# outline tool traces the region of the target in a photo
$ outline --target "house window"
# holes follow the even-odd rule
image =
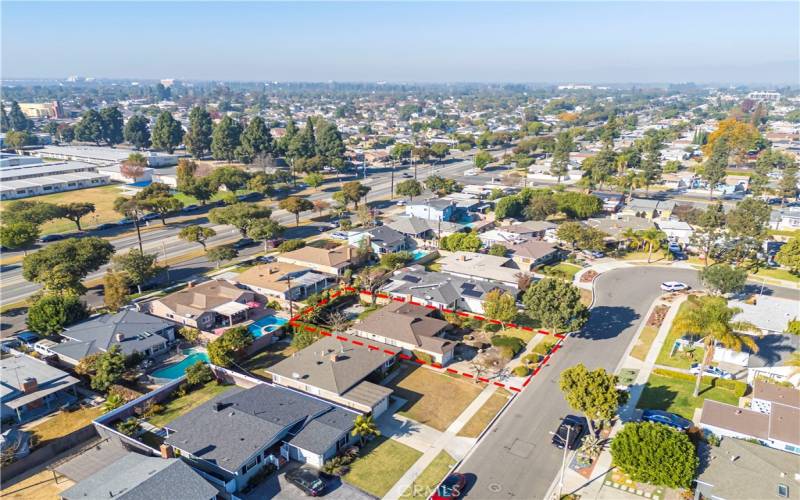
[[[787,485],[783,484],[778,484],[777,491],[779,497],[784,498],[788,498],[789,494],[789,489]]]
[[[337,441],[337,450],[340,450],[346,445],[347,441],[347,435],[345,435]]]
[[[258,462],[256,458],[252,460],[244,466],[242,468],[242,474],[245,474],[256,466]]]

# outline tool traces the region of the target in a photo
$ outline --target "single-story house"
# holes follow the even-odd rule
[[[742,439],[753,439],[767,446],[800,455],[800,390],[778,385],[758,379],[754,381],[751,410],[710,400],[705,400],[700,421],[700,426],[718,435]]]
[[[308,245],[293,251],[284,253],[278,255],[277,261],[311,269],[319,272],[337,276],[341,276],[346,269],[357,263],[357,249],[347,245],[342,245],[332,249],[320,248]]]
[[[197,284],[191,283],[184,289],[147,303],[149,314],[170,320],[180,324],[207,331],[213,329],[218,323],[231,325],[246,319],[248,315],[249,306],[255,299],[254,293],[250,290],[242,288],[225,280],[217,279]]]
[[[602,210],[609,213],[616,213],[624,206],[624,197],[622,194],[609,192],[594,191],[590,194],[600,199],[603,204]]]
[[[645,218],[627,215],[628,216],[619,216],[603,218],[592,218],[585,221],[585,224],[599,230],[608,235],[606,240],[610,242],[619,242],[625,239],[623,235],[627,230],[640,231],[651,229],[655,227],[654,223],[650,220]]]
[[[352,231],[348,233],[348,244],[352,246],[358,246],[365,238],[369,243],[373,251],[377,254],[393,253],[410,249],[409,240],[405,235],[385,225],[359,231]]]
[[[506,285],[515,287],[521,270],[510,257],[502,257],[472,252],[458,251],[442,258],[438,262],[441,266],[441,271],[452,275]]]
[[[561,250],[551,243],[545,241],[530,239],[522,242],[507,246],[513,260],[520,269],[527,271],[552,262],[558,258]]]
[[[738,308],[743,311],[735,316],[734,321],[744,321],[752,323],[765,334],[781,334],[787,332],[789,322],[800,317],[800,309],[796,300],[786,299],[762,295],[758,295],[754,303],[738,300],[731,301],[729,306]]]
[[[306,267],[284,262],[276,262],[255,266],[242,272],[236,277],[236,281],[243,286],[270,300],[275,299],[286,301],[292,301],[303,300],[312,294],[317,293],[333,286],[337,283],[336,275],[322,273]]]
[[[391,351],[391,346],[376,343],[379,350],[357,347],[349,339],[344,341],[331,337],[324,337],[267,369],[275,384],[292,388],[336,403],[363,413],[372,413],[376,418],[388,408],[388,400],[392,390],[364,379],[374,374],[376,378],[381,378],[395,361],[395,356],[387,354],[384,349]]]
[[[421,306],[397,302],[390,303],[374,312],[353,326],[352,331],[354,335],[401,348],[408,354],[419,353],[429,356],[434,361],[443,365],[449,362],[453,356],[456,343],[440,337],[450,326],[448,322],[431,317],[432,310]]]
[[[691,237],[693,234],[693,229],[691,225],[683,221],[671,219],[657,219],[653,221],[658,229],[664,232],[670,241],[686,245],[690,244]]]
[[[497,228],[481,233],[478,235],[484,247],[490,247],[496,244],[500,244],[504,246],[508,246],[523,242],[528,238],[519,234],[514,232],[506,231],[505,228]]]
[[[788,207],[781,209],[771,211],[770,220],[769,224],[771,229],[780,230],[793,230],[800,229],[800,207]]]
[[[428,198],[428,199],[409,202],[406,206],[405,210],[405,214],[409,216],[418,217],[429,220],[453,221],[456,211],[456,203],[451,200],[447,200],[439,198]]]
[[[799,460],[795,456],[757,444],[737,439],[722,439],[718,447],[714,447],[701,443],[701,454],[706,456],[698,472],[694,499],[698,500],[702,498],[720,500],[782,498],[800,500],[800,477],[797,473]]]
[[[657,218],[668,219],[671,217],[675,204],[673,200],[664,201],[648,199],[633,198],[628,204],[624,206],[620,213],[626,215],[651,219]]]
[[[0,359],[0,414],[3,420],[7,418],[22,422],[41,417],[77,400],[75,386],[80,381],[67,373],[40,360],[24,354],[4,355]]]
[[[246,486],[250,478],[259,473],[268,462],[277,465],[279,456],[286,460],[294,460],[318,467],[341,451],[349,447],[355,438],[350,435],[357,413],[292,389],[263,383],[248,388],[234,387],[177,418],[165,426],[167,431],[165,454],[175,453],[170,447],[175,450],[195,468],[225,484],[229,493],[237,492]]]
[[[544,221],[530,221],[519,222],[509,225],[502,226],[503,230],[508,232],[517,234],[522,237],[540,239],[544,238],[547,234],[556,230],[558,226],[552,222]]]
[[[439,272],[427,272],[420,266],[413,266],[397,272],[390,278],[388,283],[382,287],[381,291],[395,297],[402,298],[426,305],[432,305],[440,309],[464,310],[480,314],[484,313],[483,302],[487,294],[494,290],[500,290],[516,296],[517,292],[516,288],[501,284],[497,284],[486,281],[470,279]]]
[[[422,218],[402,216],[397,218],[392,221],[387,223],[386,226],[414,240],[419,244],[425,244],[443,237],[459,232],[463,232],[468,229],[466,225],[445,221],[434,221]]]
[[[676,190],[684,190],[693,187],[696,176],[695,172],[685,171],[680,171],[675,173],[666,173],[662,174],[662,182],[666,188]]]
[[[77,365],[83,358],[89,355],[108,351],[114,346],[118,346],[125,357],[136,353],[148,357],[165,353],[169,344],[175,340],[175,322],[129,309],[125,309],[114,314],[102,314],[68,327],[60,335],[68,340],[47,348],[50,353],[57,355],[60,361],[73,366]]]
[[[219,491],[181,459],[146,456],[138,453],[129,452],[120,458],[60,493],[60,498],[64,500],[78,500],[108,498],[127,500],[154,499],[185,499],[212,500],[217,498]]]

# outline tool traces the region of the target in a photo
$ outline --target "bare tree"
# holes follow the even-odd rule
[[[335,311],[328,314],[327,322],[330,327],[333,331],[340,332],[345,331],[349,325],[350,322],[346,314],[340,311]]]
[[[386,274],[383,270],[375,268],[364,268],[358,275],[360,286],[365,290],[370,292],[371,296],[371,305],[375,307],[377,289],[384,280]]]

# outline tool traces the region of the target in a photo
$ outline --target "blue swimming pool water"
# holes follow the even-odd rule
[[[289,319],[271,315],[261,318],[248,326],[248,329],[252,335],[256,338],[260,337],[266,333],[272,332],[276,330],[287,323]]]
[[[418,249],[417,249],[411,252],[414,261],[416,261],[422,258],[428,254],[428,252],[424,250]]]
[[[182,377],[188,367],[194,364],[198,361],[209,362],[208,356],[205,352],[192,349],[183,350],[183,354],[187,354],[186,358],[179,362],[164,368],[157,370],[151,374],[154,378],[171,379],[176,379]]]

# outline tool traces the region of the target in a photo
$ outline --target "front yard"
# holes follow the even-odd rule
[[[692,363],[701,362],[705,351],[702,347],[690,348],[686,350],[675,349],[673,354],[674,344],[684,335],[673,326],[678,321],[682,314],[686,314],[689,306],[688,302],[684,302],[679,308],[663,346],[656,360],[656,364],[659,365],[683,369],[689,369]],[[716,365],[716,363],[711,364]]]
[[[383,437],[378,437],[369,442],[361,451],[360,457],[351,464],[350,471],[341,479],[377,497],[383,497],[416,461],[421,457],[422,453],[410,447],[396,441]]]
[[[161,427],[165,425],[209,400],[236,386],[234,385],[221,385],[215,381],[211,381],[204,386],[193,390],[183,396],[178,397],[166,403],[163,403],[164,409],[159,413],[148,418],[148,422],[154,426]]]
[[[574,277],[583,267],[565,262],[561,262],[555,265],[542,267],[539,271],[544,274],[556,277],[560,277],[573,282]]]
[[[482,389],[481,385],[445,375],[423,367],[414,367],[406,365],[401,368],[405,372],[398,375],[388,386],[393,389],[396,395],[408,401],[398,414],[434,428],[440,431],[445,431],[448,427],[478,395]]]
[[[458,436],[474,438],[478,437],[484,429],[506,403],[510,395],[504,390],[498,388],[483,405],[458,432]]]
[[[631,351],[630,355],[636,359],[644,361],[659,330],[658,328],[648,325],[643,328],[637,340],[636,344]]]
[[[32,433],[38,437],[38,446],[45,444],[49,441],[54,440],[67,435],[91,424],[91,422],[102,414],[102,407],[87,407],[72,411],[61,411],[57,413],[52,417],[34,426],[23,426],[23,429]]]
[[[434,459],[412,483],[404,493],[402,498],[412,499],[427,500],[433,491],[444,478],[456,461],[453,457],[449,455],[446,451],[442,450]]]
[[[708,399],[737,406],[739,398],[733,391],[713,386],[706,382],[702,383],[699,397],[693,397],[694,383],[693,381],[664,376],[652,373],[637,404],[638,408],[663,410],[675,413],[689,419],[693,419],[695,409],[702,407],[703,401]]]

